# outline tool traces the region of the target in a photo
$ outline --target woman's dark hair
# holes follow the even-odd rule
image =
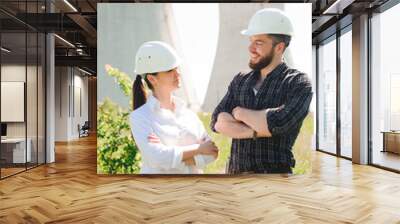
[[[135,110],[147,102],[147,97],[144,84],[142,79],[143,79],[141,75],[137,75],[135,80],[133,84],[133,110]],[[153,87],[147,78],[148,75],[157,75],[157,73],[152,73],[145,75],[144,79],[148,87],[152,90],[153,90]]]

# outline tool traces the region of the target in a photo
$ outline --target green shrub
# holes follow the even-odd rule
[[[136,145],[132,137],[129,122],[129,110],[122,108],[108,98],[101,102],[98,106],[97,148],[97,159],[98,173],[105,174],[127,174],[138,173],[140,169],[139,167],[140,155]],[[123,93],[127,96],[131,97],[131,91],[132,81],[128,75],[108,65],[107,64],[106,69],[109,75],[115,78]]]

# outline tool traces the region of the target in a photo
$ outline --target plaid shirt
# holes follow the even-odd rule
[[[264,80],[256,95],[253,90],[256,83],[260,76],[260,71],[252,71],[246,74],[240,73],[234,77],[228,88],[228,91],[213,113],[210,127],[216,133],[215,126],[214,128],[219,113],[224,112],[232,113],[232,110],[237,106],[255,110],[261,110],[270,109],[266,113],[266,118],[272,137],[260,137],[254,140],[253,138],[245,139],[232,139],[231,154],[229,164],[228,172],[232,174],[244,172],[267,173],[273,172],[281,169],[290,171],[290,167],[294,167],[295,161],[292,152],[292,147],[298,135],[304,119],[308,113],[309,106],[312,98],[312,88],[311,83],[307,75],[289,67],[284,62],[273,70]]]

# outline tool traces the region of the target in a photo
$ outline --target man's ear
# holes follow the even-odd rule
[[[274,53],[279,53],[283,54],[285,49],[285,43],[283,42],[281,42],[277,44],[275,48],[276,52]]]

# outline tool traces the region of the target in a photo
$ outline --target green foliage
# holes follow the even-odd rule
[[[108,98],[98,105],[98,119],[97,138],[98,142],[97,149],[97,157],[98,173],[107,174],[127,174],[138,173],[140,169],[139,167],[140,155],[136,145],[132,138],[129,122],[129,111],[120,107]],[[128,75],[115,69],[108,65],[107,64],[106,69],[109,75],[115,78],[116,81],[126,96],[131,96],[131,87],[132,81]]]
[[[313,134],[313,114],[311,113],[310,112],[304,120],[298,137],[293,147],[293,151],[294,157],[296,160],[296,165],[293,170],[294,175],[295,174],[304,174],[311,173],[312,169],[312,163],[311,165],[312,155],[312,147],[311,143]]]
[[[105,68],[107,72],[110,76],[115,78],[115,81],[119,86],[121,90],[126,96],[131,97],[132,95],[132,85],[133,83],[131,79],[128,74],[125,73],[120,71],[116,68],[114,68],[110,65],[106,64]]]
[[[211,131],[210,125],[209,125],[211,121],[211,114],[209,113],[199,113],[198,116],[202,122],[208,134],[219,149],[219,154],[217,160],[208,165],[207,166],[204,170],[204,173],[211,174],[216,174],[225,173],[225,171],[228,159],[230,155],[231,142],[231,138],[216,133]]]

